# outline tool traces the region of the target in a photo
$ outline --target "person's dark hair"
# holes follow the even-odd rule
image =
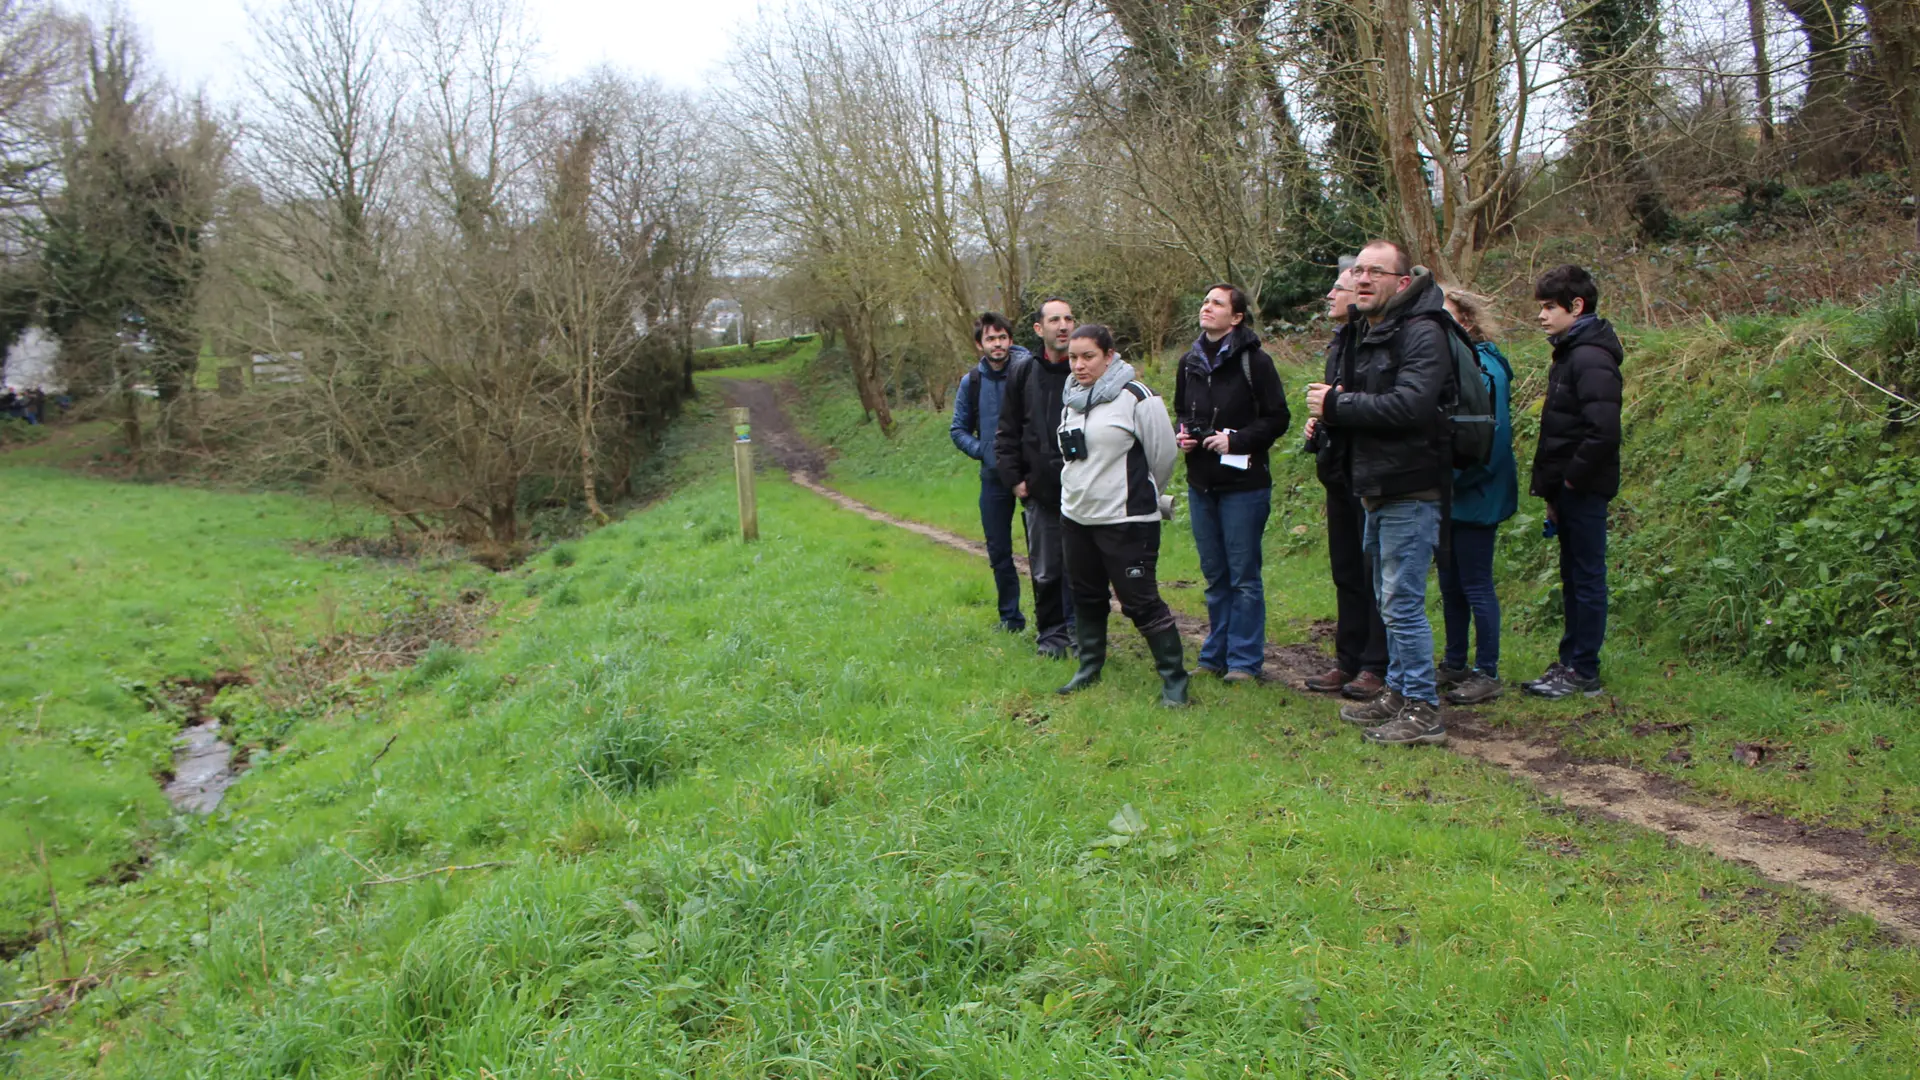
[[[1385,246],[1391,248],[1396,254],[1396,264],[1393,269],[1396,274],[1404,276],[1411,272],[1411,260],[1406,249],[1394,241],[1382,238],[1373,238],[1362,245],[1361,250],[1374,246]]]
[[[1013,334],[1013,329],[1010,323],[998,312],[988,311],[981,314],[974,324],[973,337],[976,345],[981,343],[985,330],[990,329],[997,329],[1007,333],[1010,338]]]
[[[1069,340],[1080,339],[1091,339],[1105,352],[1111,353],[1114,348],[1113,337],[1108,327],[1100,324],[1084,324],[1077,327],[1070,335]]]
[[[1217,290],[1226,290],[1229,295],[1229,303],[1232,313],[1242,316],[1243,326],[1250,317],[1250,305],[1249,300],[1245,292],[1235,285],[1225,282],[1221,282],[1209,286],[1204,295]]]
[[[1036,324],[1043,321],[1044,307],[1051,303],[1058,302],[1066,304],[1071,308],[1071,302],[1064,297],[1056,295],[1046,297],[1035,309],[1031,321]]]
[[[1534,297],[1537,301],[1553,302],[1565,310],[1572,312],[1572,301],[1577,298],[1584,301],[1583,314],[1596,314],[1599,296],[1597,284],[1590,273],[1582,267],[1568,264],[1553,268],[1540,275],[1535,284]]]

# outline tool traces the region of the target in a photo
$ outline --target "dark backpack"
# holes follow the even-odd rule
[[[1483,368],[1477,350],[1462,327],[1445,310],[1429,313],[1446,335],[1453,361],[1455,393],[1450,400],[1443,400],[1442,409],[1448,422],[1453,468],[1463,469],[1487,465],[1491,460],[1496,440],[1497,424],[1492,377]]]

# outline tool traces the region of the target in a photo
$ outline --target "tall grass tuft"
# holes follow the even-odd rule
[[[608,791],[626,793],[658,787],[672,777],[677,764],[675,740],[670,726],[650,714],[619,713],[607,717],[583,736],[576,757],[576,771]]]

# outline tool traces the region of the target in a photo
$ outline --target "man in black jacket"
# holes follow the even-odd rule
[[[1540,679],[1524,685],[1526,692],[1549,698],[1600,695],[1599,656],[1605,634],[1608,600],[1605,562],[1608,504],[1619,488],[1623,347],[1609,323],[1597,317],[1598,287],[1584,268],[1566,265],[1547,271],[1536,282],[1535,295],[1541,306],[1538,320],[1554,347],[1529,490],[1546,501],[1549,527],[1559,538],[1565,626],[1557,660]]]
[[[1043,352],[1011,362],[1002,396],[994,447],[995,467],[1003,483],[1021,500],[1025,515],[1030,577],[1033,585],[1038,654],[1056,659],[1068,658],[1071,642],[1071,621],[1065,593],[1063,533],[1060,505],[1060,473],[1064,464],[1056,437],[1062,414],[1062,395],[1070,370],[1067,358],[1068,341],[1076,325],[1070,303],[1055,296],[1042,303],[1032,327],[1042,343]]]
[[[1326,493],[1327,538],[1331,577],[1336,591],[1335,665],[1330,671],[1304,680],[1309,691],[1341,694],[1355,701],[1369,701],[1385,691],[1388,657],[1385,633],[1364,548],[1365,508],[1349,486],[1346,446],[1335,433],[1321,427],[1317,419],[1308,420],[1307,448],[1316,458],[1316,474]],[[1357,312],[1350,274],[1355,257],[1342,256],[1340,272],[1327,296],[1328,314],[1338,328],[1326,351],[1325,386],[1353,382],[1353,351],[1366,323]]]
[[[1234,683],[1258,679],[1263,671],[1266,621],[1262,573],[1262,537],[1271,509],[1270,447],[1288,429],[1290,416],[1283,388],[1272,361],[1247,323],[1250,312],[1248,296],[1235,285],[1224,283],[1209,288],[1198,315],[1202,333],[1182,360],[1176,377],[1174,401],[1178,448],[1186,454],[1191,526],[1206,584],[1209,632],[1199,651],[1198,668]]]
[[[1441,405],[1453,380],[1452,356],[1444,321],[1444,297],[1424,268],[1411,267],[1406,253],[1392,242],[1374,241],[1362,249],[1350,273],[1359,311],[1366,321],[1353,348],[1354,384],[1312,384],[1308,394],[1309,412],[1346,446],[1347,483],[1366,508],[1364,545],[1373,567],[1376,596],[1388,637],[1387,691],[1372,701],[1343,707],[1342,718],[1365,728],[1368,741],[1392,745],[1444,742],[1431,628],[1425,609],[1426,579],[1439,539],[1444,491],[1451,478],[1452,452]]]

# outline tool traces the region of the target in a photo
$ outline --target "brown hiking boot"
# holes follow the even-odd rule
[[[1386,688],[1384,680],[1381,675],[1371,672],[1363,672],[1341,687],[1341,694],[1350,700],[1361,701],[1369,701],[1380,695]]]
[[[1304,682],[1305,690],[1321,693],[1331,693],[1339,691],[1351,678],[1349,674],[1335,666],[1325,673],[1307,678]]]
[[[1399,692],[1389,690],[1376,696],[1372,700],[1344,706],[1340,712],[1341,720],[1366,728],[1371,728],[1392,721],[1404,710],[1407,701]]]
[[[1363,733],[1368,742],[1383,745],[1415,745],[1424,744],[1443,745],[1448,739],[1441,718],[1440,709],[1436,704],[1416,700],[1407,702],[1398,716],[1377,727],[1371,728]]]

